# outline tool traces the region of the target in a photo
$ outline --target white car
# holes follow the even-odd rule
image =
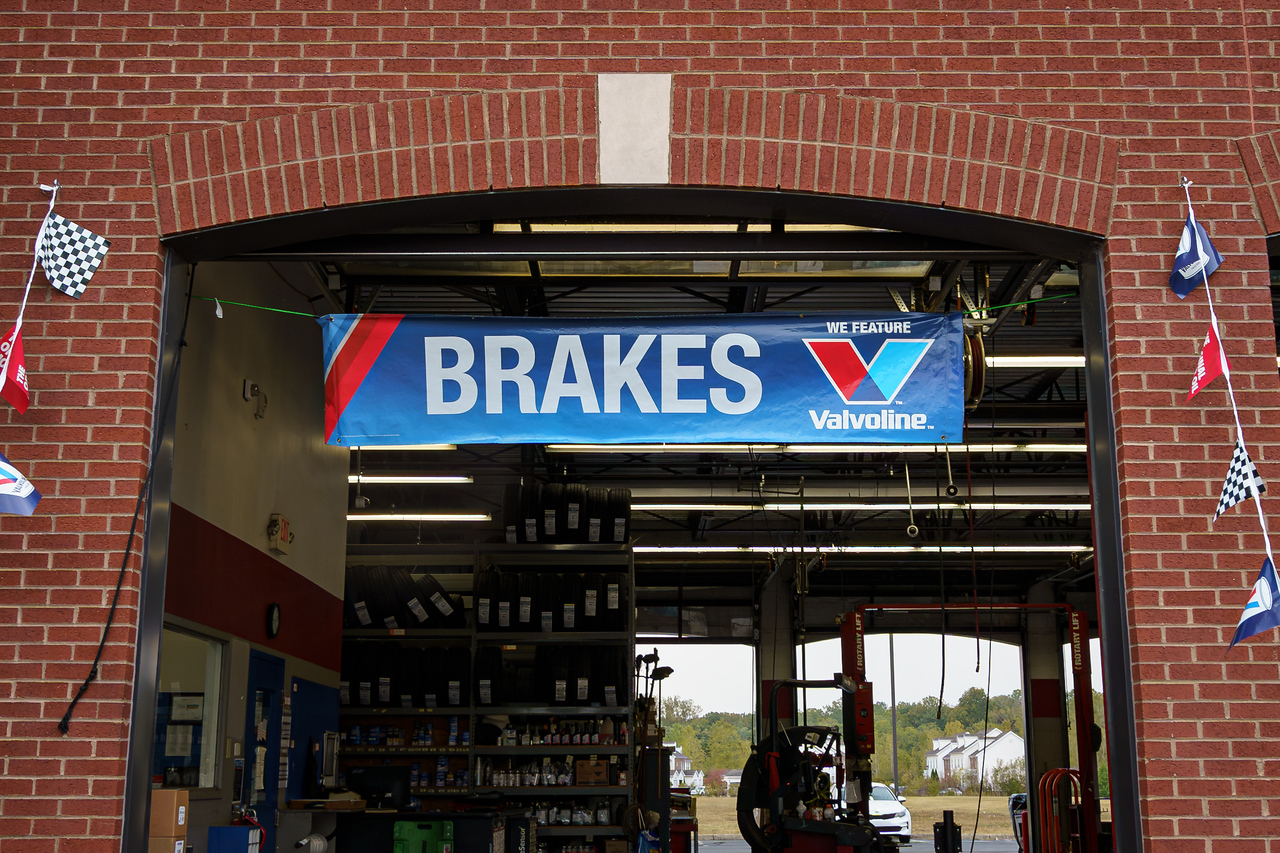
[[[907,845],[911,843],[912,828],[910,812],[903,803],[905,799],[895,795],[889,787],[880,783],[873,783],[870,794],[869,809],[871,823],[879,829],[882,834],[896,837],[900,845]]]

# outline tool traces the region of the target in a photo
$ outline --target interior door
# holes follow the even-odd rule
[[[279,790],[281,786],[280,765],[284,672],[284,660],[255,650],[250,653],[246,699],[246,767],[239,799],[245,807],[254,811],[266,834],[260,849],[263,853],[274,852]]]

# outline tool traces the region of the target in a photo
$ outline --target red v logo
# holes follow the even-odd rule
[[[825,373],[844,401],[849,401],[868,374],[867,367],[850,340],[845,339],[835,340],[805,340],[806,344]]]

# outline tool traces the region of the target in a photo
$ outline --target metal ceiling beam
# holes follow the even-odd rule
[[[954,240],[897,233],[867,232],[625,233],[500,233],[467,235],[389,234],[348,236],[250,252],[237,256],[236,260],[379,261],[477,261],[620,260],[826,260],[901,261],[968,260],[1013,261],[1035,260],[1035,255]]]
[[[763,310],[767,293],[767,286],[752,284],[733,286],[730,291],[728,313],[757,313]],[[741,259],[735,259],[730,262],[728,274],[729,281],[735,282],[739,279],[741,268]],[[737,233],[747,233],[748,223],[740,222],[737,229]]]
[[[341,312],[345,310],[344,302],[336,293],[342,289],[342,282],[340,274],[332,274],[327,271],[318,263],[308,262],[305,267],[324,297],[330,304],[335,311]]]
[[[740,285],[732,287],[730,293],[730,313],[757,313],[763,310],[767,301],[768,285],[763,283]]]
[[[1031,402],[1037,400],[1048,391],[1055,387],[1066,370],[1062,368],[1046,369],[1038,382],[1030,389],[1024,392],[1022,399],[1027,402]]]
[[[943,279],[941,289],[929,301],[926,311],[936,313],[947,299],[959,278],[967,266],[967,261],[960,261],[950,265]]]
[[[1032,269],[1019,285],[1009,301],[1008,305],[984,331],[987,336],[992,336],[1006,321],[1030,292],[1035,285],[1047,279],[1056,261],[1049,259],[1041,259]]]
[[[384,289],[392,290],[397,287],[404,287],[405,283],[402,279],[386,276],[353,276],[347,278],[347,283],[361,293],[368,292],[363,305],[355,308],[358,313],[366,313],[371,311],[376,300]],[[468,297],[492,310],[496,307],[497,301],[487,288],[480,287],[468,282],[464,285],[465,279],[450,279],[432,283],[434,287]],[[411,280],[410,287],[418,287],[417,283]]]
[[[621,275],[605,272],[594,275],[559,276],[542,274],[538,279],[516,275],[382,275],[363,273],[346,278],[365,286],[381,286],[389,288],[471,287],[538,286],[545,288],[581,288],[587,286],[605,288],[636,287],[687,287],[700,288],[713,287],[728,288],[730,292],[741,289],[764,291],[769,287],[781,288],[819,285],[834,287],[860,286],[871,287],[901,287],[921,284],[922,279],[915,277],[845,275],[788,276],[759,276],[730,279],[723,276],[699,276]],[[754,303],[762,306],[765,300],[762,294],[754,298]],[[744,311],[760,310],[748,304]]]
[[[544,317],[549,316],[546,295],[541,283],[542,274],[540,264],[537,259],[529,259],[527,263],[530,274],[530,282],[534,288],[520,295],[524,302],[525,311],[529,316]],[[532,234],[532,225],[527,221],[521,221],[520,226],[522,235]]]

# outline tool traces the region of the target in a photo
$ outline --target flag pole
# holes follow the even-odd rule
[[[1231,373],[1225,350],[1225,345],[1218,323],[1208,281],[1207,265],[1201,265],[1201,273],[1206,299],[1210,314],[1210,320],[1213,331],[1219,342],[1219,356],[1220,364],[1226,383],[1234,421],[1237,441],[1244,448],[1247,459],[1252,463],[1244,437],[1236,400],[1231,379]],[[1254,475],[1254,464],[1245,465],[1245,471],[1256,509],[1264,539],[1264,545],[1267,557],[1275,564],[1261,501],[1262,492]],[[1198,223],[1194,216],[1194,208],[1189,191],[1192,182],[1184,176],[1181,181],[1192,219]],[[1192,228],[1192,239],[1196,241],[1198,254],[1204,250],[1199,245],[1197,231]]]
[[[56,180],[51,185],[40,184],[40,189],[51,194],[48,208],[36,236],[33,253],[33,262],[19,310],[9,348],[0,354],[0,391],[3,391],[13,350],[16,345],[21,332],[21,328],[30,290],[39,265],[39,253],[49,220],[55,205],[61,184]]]

